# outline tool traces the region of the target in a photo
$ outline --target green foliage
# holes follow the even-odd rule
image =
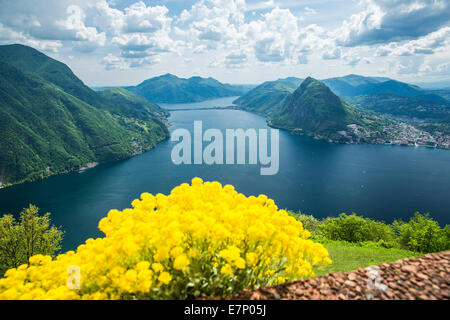
[[[395,236],[392,227],[382,222],[375,221],[371,219],[358,216],[355,214],[347,215],[344,212],[335,218],[326,218],[320,226],[320,228],[322,235],[329,239],[333,240],[353,242],[355,243],[369,241],[377,242],[382,241],[385,243],[393,243]]]
[[[355,244],[368,248],[399,248],[416,252],[428,253],[450,250],[450,225],[447,225],[443,228],[428,214],[423,215],[416,212],[412,218],[407,222],[397,220],[390,224],[362,217],[355,214],[348,215],[343,213],[336,217],[329,217],[323,220],[319,220],[310,215],[299,213],[290,212],[291,215],[303,223],[305,229],[311,232],[313,239],[322,243],[338,241],[342,241]]]
[[[0,275],[3,275],[5,271],[11,268],[15,268],[22,264],[28,263],[30,257],[34,255],[39,254],[54,256],[57,251],[61,249],[61,244],[63,233],[60,229],[51,224],[50,213],[40,216],[39,209],[35,206],[31,205],[20,213],[20,217],[18,222],[12,215],[5,215],[0,218]]]
[[[151,114],[157,115],[161,117],[165,117],[169,115],[169,113],[156,104],[152,103],[146,99],[134,93],[123,88],[111,88],[97,93],[107,100],[114,102],[117,106],[119,110],[116,110],[118,114],[126,114],[130,117],[133,117],[141,119],[146,117]]]
[[[428,121],[443,121],[447,123],[450,121],[449,109],[450,103],[425,100],[426,97],[409,97],[391,93],[377,93],[377,94],[354,96],[355,97],[345,97],[346,101],[360,107],[377,112],[394,116],[411,118],[424,119]]]
[[[65,65],[31,48],[19,45],[0,46],[0,186],[33,181],[53,175],[76,170],[90,162],[106,162],[124,159],[152,148],[160,141],[169,136],[167,128],[160,120],[161,116],[153,105],[148,104],[142,105],[142,101],[133,100],[132,94],[123,96],[117,102],[114,96],[102,96],[84,85]]]
[[[418,129],[428,132],[433,135],[450,135],[450,116],[448,116],[449,118],[447,122],[443,121],[439,122],[424,123],[420,123],[415,125]]]
[[[450,225],[446,225],[442,230],[438,223],[427,214],[423,215],[416,213],[408,222],[398,221],[394,221],[393,226],[398,236],[399,241],[402,246],[411,250],[426,253],[442,251],[450,249]]]
[[[292,212],[289,213],[297,220],[301,222],[302,222],[304,228],[314,235],[319,231],[320,231],[320,226],[322,223],[321,221],[311,215],[302,214],[301,212],[296,213]]]
[[[231,96],[239,96],[248,90],[246,86],[235,86],[221,83],[213,78],[208,78],[194,77],[187,79],[178,78],[170,73],[165,75],[149,79],[134,87],[126,87],[126,89],[134,92],[150,101],[158,103],[181,103],[198,102],[210,99]]]

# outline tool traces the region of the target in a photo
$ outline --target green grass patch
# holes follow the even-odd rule
[[[406,250],[394,248],[387,248],[354,244],[343,241],[326,241],[323,245],[327,248],[333,263],[330,265],[319,268],[316,273],[316,276],[320,276],[336,272],[345,272],[355,270],[359,268],[365,268],[372,265],[377,265],[396,261],[396,260],[408,257],[417,257],[423,255],[423,254]]]

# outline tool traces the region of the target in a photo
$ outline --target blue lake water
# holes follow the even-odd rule
[[[168,194],[172,188],[197,176],[207,180],[217,180],[224,184],[233,184],[238,191],[248,195],[265,194],[274,199],[280,208],[287,208],[320,217],[335,216],[342,212],[355,212],[361,215],[390,222],[397,218],[408,219],[415,211],[428,212],[442,224],[450,224],[450,151],[426,148],[376,145],[338,145],[299,136],[294,136],[285,131],[280,131],[280,165],[278,175],[261,177],[259,165],[174,165],[171,160],[171,150],[176,143],[168,140],[160,144],[153,150],[125,161],[101,165],[81,173],[73,173],[54,177],[33,183],[20,185],[0,190],[0,213],[15,213],[32,202],[44,211],[52,213],[53,222],[61,226],[66,232],[62,250],[74,249],[88,238],[102,235],[97,228],[98,222],[111,209],[122,209],[130,206],[131,201],[144,192]],[[255,114],[236,110],[183,110],[172,112],[169,120],[172,125],[170,129],[185,128],[192,131],[194,120],[203,120],[203,129],[216,128],[223,130],[230,128],[267,128],[265,119]]]
[[[236,96],[233,96],[235,97],[227,97],[211,100],[200,102],[191,103],[175,104],[158,104],[163,108],[172,110],[201,109],[208,109],[215,108],[228,107],[233,105],[233,101],[240,97]]]

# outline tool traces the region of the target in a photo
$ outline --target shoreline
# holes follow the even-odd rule
[[[87,166],[83,166],[79,169],[78,170],[79,173],[83,172],[87,170],[95,167],[99,165],[99,163],[97,162],[90,162],[85,165]]]
[[[13,183],[4,184],[0,184],[0,191],[15,186],[42,181],[52,177],[73,173],[82,173],[87,170],[92,169],[100,165],[110,163],[115,163],[115,162],[128,160],[136,156],[152,150],[158,146],[158,144],[170,138],[170,133],[167,137],[157,142],[155,146],[144,151],[140,153],[132,154],[130,156],[123,159],[116,160],[103,162],[96,162],[94,161],[86,163],[86,165],[79,168],[75,168],[71,170],[60,172],[51,173],[48,175],[39,179],[32,180],[28,181],[21,181]]]

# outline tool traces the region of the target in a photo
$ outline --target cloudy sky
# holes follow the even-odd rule
[[[67,64],[87,84],[93,86],[134,85],[145,79],[162,74],[171,73],[184,77],[196,75],[216,78],[221,81],[232,83],[255,83],[287,76],[326,78],[354,73],[365,75],[384,76],[411,82],[432,82],[450,78],[450,0],[195,0],[4,0],[0,0],[0,44],[19,43],[29,45]]]

